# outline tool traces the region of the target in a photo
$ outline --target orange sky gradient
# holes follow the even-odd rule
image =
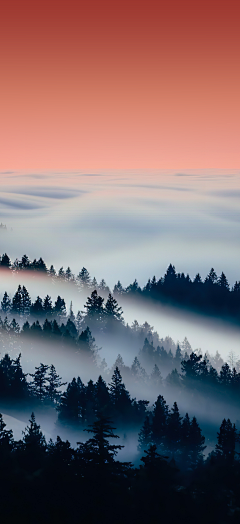
[[[1,72],[0,93],[0,170],[57,170],[144,169],[239,168],[240,76],[240,0],[0,0],[0,62]]]

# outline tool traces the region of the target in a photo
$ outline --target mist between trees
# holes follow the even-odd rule
[[[143,287],[139,286],[137,279],[124,288],[119,280],[112,291],[115,297],[122,295],[125,297],[136,297],[140,301],[145,299],[165,304],[169,304],[192,311],[216,317],[233,322],[239,325],[240,321],[240,281],[236,281],[231,289],[226,276],[223,271],[218,277],[213,267],[203,281],[201,276],[198,272],[193,280],[188,275],[176,272],[174,265],[170,264],[169,265],[164,276],[157,279],[154,275]],[[62,267],[57,272],[53,266],[48,267],[42,258],[31,260],[26,254],[19,260],[11,261],[9,256],[5,252],[0,259],[0,268],[17,274],[23,271],[32,273],[36,272],[43,275],[50,277],[52,281],[58,281],[71,283],[79,289],[86,289],[97,290],[105,297],[111,292],[104,279],[98,283],[95,277],[91,278],[87,269],[83,267],[76,277],[68,266],[66,270]]]
[[[105,282],[97,283],[84,267],[76,279],[69,268],[65,271],[61,268],[58,275],[52,266],[48,270],[43,260],[30,262],[25,255],[20,262],[11,263],[6,254],[0,260],[2,270],[13,272],[17,276],[22,271],[43,272],[51,285],[58,281],[71,283],[76,288],[87,293],[84,309],[75,314],[71,303],[68,312],[64,298],[58,295],[54,304],[49,293],[32,301],[26,286],[20,284],[12,297],[5,291],[1,303],[0,334],[1,353],[0,370],[0,460],[1,514],[3,521],[19,518],[19,510],[26,523],[39,522],[63,523],[81,518],[82,522],[159,522],[178,522],[181,517],[187,522],[226,523],[237,522],[239,517],[240,439],[239,403],[240,399],[240,360],[229,347],[228,362],[224,362],[218,352],[214,355],[192,349],[186,337],[180,344],[169,337],[161,338],[150,324],[134,321],[131,326],[125,323],[122,307],[118,303],[118,296],[128,296],[140,301],[148,296],[152,299],[157,288],[162,290],[153,300],[175,300],[180,281],[194,291],[194,297],[204,297],[203,304],[208,300],[208,293],[226,307],[224,315],[237,319],[239,299],[239,282],[231,291],[223,275],[218,280],[212,269],[204,283],[198,278],[193,282],[176,274],[174,267],[170,265],[160,284],[153,279],[141,290],[136,281],[124,290],[119,281],[111,293]],[[29,423],[20,440],[15,440],[11,428],[7,429],[4,420],[7,415],[24,422],[30,415]],[[47,442],[42,427],[54,427],[54,438]],[[131,365],[125,363],[129,354],[132,359]],[[14,501],[11,505],[11,494],[14,490]]]

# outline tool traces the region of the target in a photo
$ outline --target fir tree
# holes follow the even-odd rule
[[[12,302],[12,313],[20,315],[22,312],[22,289],[20,285],[19,284],[18,289],[13,297]]]
[[[55,365],[50,365],[48,375],[46,378],[47,383],[46,388],[46,392],[48,399],[49,397],[50,402],[57,402],[60,397],[60,393],[59,390],[62,386],[67,384],[67,382],[62,383],[62,378],[58,375],[54,366]]]
[[[150,421],[150,417],[148,414],[145,419],[144,423],[139,433],[138,440],[138,450],[142,452],[143,451],[149,447],[152,442],[152,426]]]
[[[32,391],[34,396],[36,396],[40,401],[41,402],[45,400],[47,396],[48,393],[47,384],[48,383],[47,374],[49,368],[50,367],[41,363],[39,367],[35,367],[35,373],[29,375],[34,378],[33,379],[31,386]]]
[[[154,405],[153,413],[152,426],[152,438],[154,443],[158,446],[164,448],[166,439],[167,424],[169,415],[169,410],[165,400],[163,396],[159,395]]]
[[[11,311],[11,301],[7,293],[8,292],[5,292],[3,298],[1,302],[1,307],[2,311],[6,314]]]
[[[105,316],[108,322],[116,321],[120,322],[124,321],[123,320],[122,314],[123,315],[122,309],[118,304],[116,299],[109,293],[108,298],[106,302],[104,310]]]

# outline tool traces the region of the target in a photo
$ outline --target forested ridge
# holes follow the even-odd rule
[[[193,281],[188,274],[180,273],[176,272],[174,265],[170,264],[164,276],[158,279],[154,276],[148,280],[144,287],[139,286],[137,279],[124,288],[119,280],[112,291],[114,296],[121,295],[134,297],[139,299],[149,299],[153,301],[179,306],[205,314],[212,315],[231,320],[239,324],[240,320],[240,281],[236,281],[231,288],[226,276],[223,272],[218,276],[212,267],[204,281],[198,272]],[[9,256],[5,252],[0,259],[0,268],[16,272],[22,271],[39,272],[47,275],[53,279],[70,282],[76,285],[80,288],[85,287],[95,289],[109,294],[110,290],[103,278],[98,284],[95,277],[91,278],[87,269],[83,267],[76,277],[69,266],[65,271],[62,266],[57,273],[53,265],[48,268],[42,257],[31,261],[26,254],[19,260],[11,261]]]
[[[240,520],[240,424],[238,415],[240,396],[240,361],[230,348],[226,363],[217,351],[215,355],[197,349],[193,351],[186,337],[180,344],[169,337],[162,338],[147,321],[141,325],[135,320],[130,327],[124,320],[124,312],[119,303],[121,295],[135,297],[136,301],[146,298],[199,309],[228,318],[238,319],[240,292],[239,281],[231,290],[224,274],[218,278],[212,269],[203,283],[199,275],[194,280],[176,273],[174,266],[170,265],[164,277],[158,281],[154,277],[141,289],[136,280],[124,290],[119,281],[111,292],[104,280],[99,283],[83,268],[76,278],[69,268],[56,272],[52,265],[49,270],[42,259],[31,262],[26,255],[13,263],[6,254],[1,257],[1,269],[17,273],[23,271],[41,271],[52,282],[69,282],[88,295],[83,310],[75,314],[71,303],[68,309],[64,298],[60,295],[52,302],[50,287],[46,297],[39,295],[33,302],[25,285],[19,285],[11,298],[6,290],[2,296],[0,314],[0,338],[1,348],[0,371],[0,416],[0,483],[1,517],[3,522],[19,520],[29,523],[68,523],[74,521],[100,523],[161,522],[234,523]],[[132,364],[126,365],[120,351],[113,365],[109,365],[101,355],[99,339],[131,348]],[[3,413],[28,413],[31,419],[20,440],[15,440],[11,429],[6,429]],[[48,348],[54,363],[39,362],[29,373],[25,372],[21,362],[26,346],[31,355],[42,347]],[[61,436],[47,442],[43,432],[36,420],[44,412],[54,417]],[[57,364],[63,355],[74,355],[74,362],[77,366],[75,376],[67,381],[58,374]],[[116,454],[136,435],[134,462],[119,461]],[[216,421],[205,420],[206,406],[219,412],[221,423],[216,428]],[[63,440],[61,430],[76,436],[76,443]],[[81,373],[86,367],[92,378],[84,382]],[[191,405],[191,412],[182,408]]]
[[[190,420],[187,414],[182,420],[175,405],[169,414],[163,398],[159,398],[156,404],[150,439],[154,440],[158,434],[158,445],[150,443],[145,451],[144,433],[150,434],[146,423],[139,437],[141,450],[140,454],[142,465],[134,466],[129,462],[119,462],[116,456],[118,451],[122,446],[117,444],[117,434],[111,420],[99,413],[95,421],[85,429],[91,436],[84,442],[78,442],[76,447],[58,437],[55,442],[51,440],[47,443],[33,412],[21,440],[15,441],[11,430],[6,430],[4,419],[0,414],[0,478],[1,518],[3,522],[12,522],[18,520],[28,523],[64,523],[75,521],[99,523],[146,522],[178,522],[183,517],[185,522],[228,523],[238,522],[240,508],[239,480],[240,466],[236,449],[239,439],[239,435],[230,420],[223,420],[217,435],[217,443],[214,450],[206,460],[203,459],[204,437],[195,418]],[[167,447],[171,456],[167,456]]]

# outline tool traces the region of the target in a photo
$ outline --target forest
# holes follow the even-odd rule
[[[119,280],[115,285],[112,291],[114,296],[123,295],[130,298],[170,304],[206,315],[214,316],[231,321],[239,325],[240,321],[240,281],[236,281],[231,289],[226,276],[223,271],[219,277],[212,267],[204,280],[198,272],[193,281],[188,274],[180,273],[176,272],[174,265],[170,264],[169,265],[164,276],[158,279],[154,276],[148,279],[147,283],[141,289],[136,278],[131,284],[124,288]],[[49,276],[54,280],[58,279],[73,283],[79,287],[83,287],[95,289],[101,291],[106,294],[111,291],[103,278],[98,284],[94,276],[92,279],[87,269],[83,267],[76,277],[73,273],[69,265],[65,271],[62,266],[57,273],[52,264],[48,267],[41,256],[38,261],[35,258],[32,262],[26,254],[19,260],[11,261],[9,256],[5,252],[0,259],[0,268],[10,270],[14,272],[24,271],[39,272]]]
[[[225,362],[217,350],[215,355],[192,348],[186,337],[182,342],[174,342],[170,336],[162,338],[147,321],[141,325],[135,320],[130,326],[125,322],[123,309],[118,302],[120,294],[133,295],[137,301],[147,297],[159,300],[178,300],[180,280],[188,284],[203,305],[210,295],[222,303],[222,314],[230,318],[230,311],[239,300],[239,282],[231,290],[224,275],[217,279],[212,269],[204,283],[200,278],[193,282],[176,274],[171,264],[160,284],[153,279],[142,289],[135,283],[124,290],[119,281],[112,292],[103,279],[98,285],[84,267],[76,278],[68,267],[57,274],[52,265],[49,270],[43,260],[31,262],[26,256],[12,264],[6,253],[1,259],[2,268],[17,273],[28,270],[41,271],[57,285],[58,280],[69,282],[88,293],[83,309],[75,314],[71,303],[68,311],[64,297],[59,295],[53,302],[50,293],[42,297],[39,280],[39,293],[33,301],[26,286],[19,284],[13,296],[5,290],[2,295],[0,314],[1,357],[0,362],[0,473],[2,521],[16,520],[20,508],[24,521],[38,523],[67,522],[81,518],[82,522],[166,522],[176,522],[182,518],[185,522],[234,523],[240,520],[240,417],[239,412],[240,390],[240,362],[229,347],[229,357]],[[112,366],[102,357],[100,343],[116,347],[129,347],[134,356],[131,365],[126,364],[120,351]],[[27,414],[29,421],[19,440],[15,439],[13,431],[5,425],[4,416],[11,415],[24,422]],[[37,419],[45,420],[45,415],[54,422],[54,436],[47,438]],[[76,376],[58,372],[58,366],[73,358]],[[14,504],[10,504],[10,493],[14,491]],[[160,285],[163,293],[155,293]]]

